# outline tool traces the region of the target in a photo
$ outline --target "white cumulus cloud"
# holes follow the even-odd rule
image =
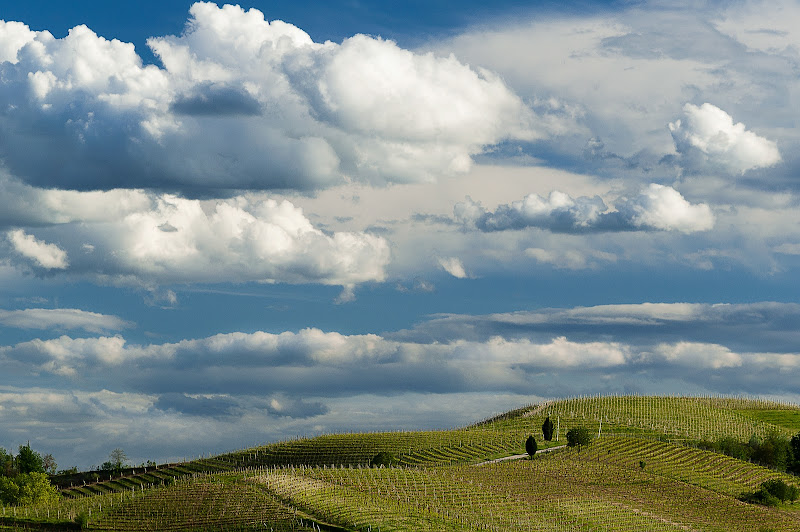
[[[456,58],[414,53],[388,41],[359,34],[338,43],[315,43],[303,30],[282,21],[268,22],[259,10],[202,2],[192,5],[186,31],[180,36],[152,37],[147,42],[164,67],[143,64],[132,44],[100,37],[86,26],[76,26],[63,38],[13,22],[0,24],[0,96],[7,107],[0,118],[0,154],[12,174],[34,185],[80,189],[167,187],[193,193],[205,189],[315,189],[350,180],[385,183],[435,180],[437,176],[467,171],[474,155],[505,139],[536,139],[535,116],[497,75],[462,64]]]
[[[776,143],[747,130],[743,122],[735,123],[730,115],[721,109],[709,103],[705,103],[699,106],[688,103],[683,108],[684,118],[668,124],[677,150],[682,157],[685,165],[690,168],[708,165],[741,174],[753,168],[769,167],[781,162],[781,157]]]
[[[650,184],[647,188],[643,189],[638,196],[625,203],[620,209],[624,217],[630,220],[634,227],[668,231],[672,230],[687,233],[708,230],[713,227],[715,219],[710,207],[706,204],[691,204],[677,191],[673,188],[657,184]]]
[[[688,233],[711,229],[714,224],[714,216],[708,204],[692,204],[673,188],[657,184],[651,184],[632,198],[619,198],[616,202],[616,210],[611,209],[599,196],[574,198],[560,191],[554,191],[546,198],[536,194],[529,194],[522,200],[498,206],[492,213],[470,198],[454,206],[454,218],[466,227],[487,232],[524,229],[534,227],[555,232],[573,233],[627,231],[677,231]]]
[[[28,259],[31,259],[37,265],[43,268],[50,269],[58,269],[63,270],[69,267],[69,263],[66,251],[54,244],[50,244],[37,239],[32,235],[27,235],[23,229],[12,230],[7,232],[7,237],[16,252]]]
[[[468,275],[461,260],[456,257],[442,257],[438,259],[439,266],[445,271],[454,277],[461,279],[467,278]]]
[[[381,237],[365,233],[349,232],[324,233],[313,225],[300,208],[285,200],[280,201],[259,196],[239,196],[226,200],[193,200],[170,195],[152,195],[152,208],[132,212],[115,221],[95,224],[83,224],[71,240],[75,250],[72,270],[79,273],[97,274],[122,279],[132,277],[145,283],[250,281],[300,283],[317,283],[350,287],[358,283],[383,280],[390,257],[389,244]],[[92,245],[92,253],[80,252]],[[64,231],[75,231],[73,227],[65,226]]]

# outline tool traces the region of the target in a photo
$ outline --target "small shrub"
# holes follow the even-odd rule
[[[587,428],[583,427],[571,428],[567,433],[567,445],[571,447],[588,445],[591,441],[591,437]]]
[[[639,463],[640,469],[643,470],[644,470],[646,466],[646,462],[644,460],[640,460]]]
[[[76,515],[74,519],[75,523],[82,529],[87,529],[89,524],[89,520],[88,516],[86,512],[81,512]]]

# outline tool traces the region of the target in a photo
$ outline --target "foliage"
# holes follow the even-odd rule
[[[789,465],[788,469],[795,474],[800,475],[800,432],[791,438],[790,442],[790,446],[792,457],[792,459]]]
[[[752,449],[752,460],[765,466],[775,468],[782,471],[786,470],[790,457],[790,452],[789,441],[779,433],[775,432],[770,432],[763,440],[760,444]]]
[[[7,477],[0,477],[0,500],[5,504],[21,505],[46,504],[51,504],[57,501],[59,497],[57,490],[50,483],[46,474],[39,472],[33,472],[29,473],[22,473],[13,478]]]
[[[19,487],[15,481],[10,477],[2,476],[4,477],[0,477],[0,501],[4,504],[15,504],[19,497]]]
[[[74,521],[78,525],[80,529],[84,529],[88,528],[89,524],[89,520],[87,512],[80,512],[75,516]]]
[[[591,437],[587,428],[585,427],[577,427],[569,430],[566,435],[567,437],[567,444],[569,447],[582,446],[588,445],[591,441]]]
[[[538,449],[538,445],[533,435],[530,435],[526,441],[525,446],[526,452],[531,458],[535,455]]]
[[[752,461],[761,465],[782,471],[786,470],[793,471],[792,467],[799,467],[794,458],[793,444],[780,433],[774,431],[768,433],[763,439],[753,434],[747,444],[729,436],[722,437],[713,442],[705,440],[699,442],[698,447],[707,450],[712,450],[743,461]],[[792,439],[800,447],[800,436]]]
[[[789,501],[793,502],[798,499],[799,491],[797,487],[788,485],[782,480],[778,479],[771,479],[764,482],[760,485],[760,489],[753,493],[744,496],[743,500],[749,502],[766,506],[777,506],[779,503]]]
[[[0,447],[0,476],[14,476],[15,472],[14,467],[14,459],[13,454]]]
[[[45,473],[52,475],[56,474],[57,470],[57,464],[52,454],[47,453],[42,458],[42,465]]]
[[[124,466],[128,459],[127,454],[120,448],[115,448],[109,455],[110,460],[116,468],[120,469]]]
[[[31,473],[45,473],[42,456],[38,453],[32,450],[29,445],[21,445],[19,448],[19,452],[15,460],[17,471],[22,474]]]
[[[396,464],[398,461],[397,456],[392,453],[383,451],[378,453],[371,459],[370,464],[371,467],[378,467],[383,466],[387,467]]]
[[[554,429],[554,425],[549,416],[545,420],[542,426],[543,437],[545,441],[552,441],[553,433]]]

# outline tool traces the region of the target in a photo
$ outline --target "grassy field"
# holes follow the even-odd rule
[[[771,508],[739,501],[742,494],[755,491],[764,480],[779,479],[798,486],[799,478],[692,446],[693,442],[728,436],[744,441],[776,431],[788,437],[800,431],[800,410],[796,406],[745,399],[623,396],[574,398],[528,406],[459,430],[328,435],[276,443],[196,461],[131,472],[121,478],[63,489],[60,503],[46,507],[7,507],[0,509],[0,529],[70,530],[83,519],[90,530],[248,530],[425,531],[429,530],[526,531],[638,531],[642,530],[775,531],[800,531],[800,503]],[[588,447],[559,449],[527,459],[477,465],[487,459],[523,453],[525,438],[534,433],[541,448],[563,445],[568,428],[588,427],[595,439]],[[540,427],[548,415],[556,424],[559,441],[543,442]],[[377,452],[391,452],[397,459],[393,467],[368,467]]]

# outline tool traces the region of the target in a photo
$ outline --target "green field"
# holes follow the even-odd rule
[[[460,531],[644,531],[800,531],[800,502],[768,507],[742,502],[740,496],[755,491],[765,480],[780,479],[791,485],[800,485],[800,478],[693,446],[699,441],[730,437],[743,442],[775,432],[789,437],[800,432],[800,407],[746,399],[615,396],[572,398],[526,407],[458,430],[327,435],[270,444],[210,458],[133,472],[124,477],[62,489],[62,501],[49,507],[7,507],[0,510],[0,529],[69,530],[82,518],[91,530],[215,530]],[[481,465],[488,459],[523,453],[525,438],[534,433],[541,449],[564,445],[567,429],[586,426],[595,438],[584,448],[564,447],[540,454],[534,459],[515,459]],[[540,428],[547,415],[556,423],[558,441],[543,442]],[[392,453],[397,459],[391,467],[368,467],[377,452]]]

